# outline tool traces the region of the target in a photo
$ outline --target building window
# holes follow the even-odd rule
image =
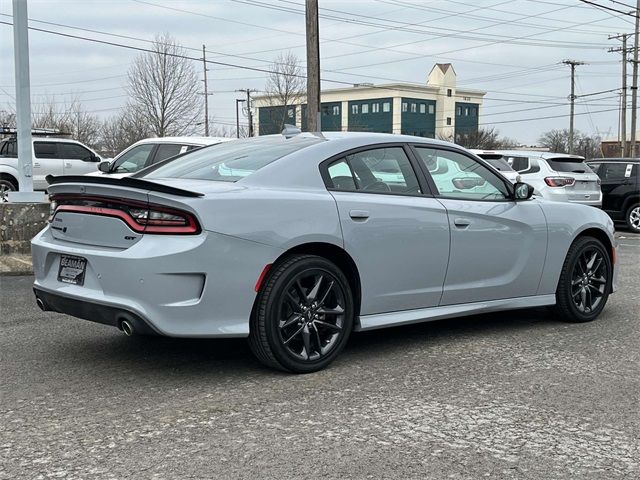
[[[476,107],[472,107],[471,110],[471,115],[473,116],[477,116],[477,109]]]
[[[408,104],[405,102],[403,102],[402,105],[402,112],[407,112],[408,108]]]
[[[451,126],[452,122],[452,121],[451,117],[447,117],[446,120],[446,124],[447,126]]]
[[[420,105],[420,112],[421,114],[425,114],[426,112],[426,105],[422,103]]]
[[[413,102],[411,104],[411,113],[416,113],[416,104],[417,103]]]
[[[323,116],[325,116],[329,115],[329,107],[327,106],[322,106],[321,108],[321,112]]]
[[[390,112],[390,102],[383,102],[383,112]]]
[[[434,106],[433,104],[429,104],[428,109],[428,113],[430,114],[434,114],[435,110]]]
[[[358,114],[359,112],[359,107],[356,103],[356,105],[352,105],[351,109],[351,113],[354,114]]]
[[[372,113],[379,113],[379,103],[373,103],[372,106]]]
[[[289,118],[294,118],[295,114],[295,109],[291,108],[290,107],[287,111],[287,114]]]
[[[369,104],[365,104],[367,103],[361,105],[361,113],[364,114],[368,114],[369,112]]]
[[[452,89],[447,89],[447,97],[452,97]]]
[[[337,105],[336,105],[332,107],[332,114],[335,115],[340,115],[340,107]]]
[[[460,107],[456,107],[456,116],[461,116],[462,114],[462,108]]]
[[[469,107],[465,107],[464,111],[464,115],[467,116],[469,116]]]

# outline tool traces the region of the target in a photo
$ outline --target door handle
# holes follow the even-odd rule
[[[365,220],[369,218],[369,212],[362,210],[350,210],[349,215],[352,219],[357,220]]]
[[[468,219],[464,218],[456,218],[454,221],[454,225],[460,228],[464,228],[468,227],[471,223],[472,222]]]
[[[73,165],[71,163],[67,162],[65,164],[66,169],[67,168],[72,168]]]
[[[40,163],[37,162],[32,165],[35,167],[40,167]]]

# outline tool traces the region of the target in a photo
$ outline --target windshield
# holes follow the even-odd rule
[[[558,172],[585,173],[593,173],[589,167],[582,159],[570,158],[558,158],[548,159],[547,161],[552,169]]]
[[[195,151],[146,170],[137,178],[183,178],[218,181],[236,182],[280,158],[299,150],[322,141],[320,137],[297,136],[290,138],[276,135],[274,136],[256,137],[228,142],[210,147],[206,147]]]

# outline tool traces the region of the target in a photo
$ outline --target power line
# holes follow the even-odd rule
[[[638,13],[626,12],[619,10],[615,8],[599,4],[595,2],[593,2],[589,0],[579,0],[580,2],[594,6],[598,8],[611,11],[625,15],[627,15],[635,18],[638,17]]]

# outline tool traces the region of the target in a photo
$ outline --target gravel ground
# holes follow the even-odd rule
[[[327,371],[298,377],[265,370],[254,360],[243,340],[189,340],[145,337],[128,338],[112,328],[37,310],[30,291],[32,277],[0,277],[0,479],[75,478],[230,478],[365,478],[476,479],[483,478],[552,479],[637,479],[640,475],[640,236],[621,233],[620,287],[597,322],[577,325],[557,322],[546,309],[477,316],[353,335],[346,350]]]

